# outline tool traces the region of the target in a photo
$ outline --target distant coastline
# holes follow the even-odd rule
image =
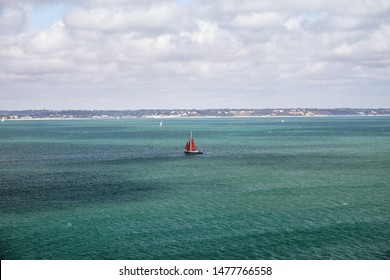
[[[360,109],[351,108],[321,109],[313,108],[279,108],[275,109],[152,109],[130,110],[0,110],[0,118],[4,120],[57,120],[80,119],[116,119],[139,118],[199,118],[238,117],[269,117],[314,116],[375,116],[390,115],[390,108],[358,108]]]

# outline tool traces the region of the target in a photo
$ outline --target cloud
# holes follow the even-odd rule
[[[26,23],[26,16],[24,10],[16,6],[6,6],[4,7],[0,6],[0,34],[16,32],[18,32],[22,31]]]
[[[264,13],[257,13],[239,14],[234,18],[233,22],[233,26],[244,29],[258,29],[265,28],[271,26],[278,25],[283,23],[283,16],[278,13],[274,12],[266,12]]]
[[[47,56],[53,53],[58,53],[61,51],[67,51],[75,46],[75,42],[70,38],[64,25],[62,22],[56,22],[50,29],[41,31],[26,41],[25,49],[25,53],[40,54]]]
[[[312,13],[314,14],[305,15],[301,15],[289,18],[284,24],[285,28],[290,31],[297,31],[310,30],[319,26],[325,22],[329,14],[325,13]]]
[[[146,107],[157,107],[161,105],[147,100],[160,100],[165,98],[149,98],[162,94],[167,95],[165,107],[187,107],[184,96],[202,98],[209,101],[202,107],[219,107],[218,101],[225,106],[235,107],[241,104],[251,104],[255,107],[274,104],[279,97],[281,104],[293,104],[294,97],[304,104],[316,104],[316,100],[326,99],[311,97],[310,92],[326,92],[326,87],[352,98],[355,90],[360,92],[367,85],[382,84],[369,90],[378,92],[377,96],[381,96],[389,84],[390,30],[390,3],[384,0],[357,0],[352,7],[350,1],[288,1],[282,5],[280,1],[219,0],[211,1],[202,0],[182,1],[101,0],[55,1],[55,5],[61,5],[62,14],[54,24],[39,30],[28,29],[32,7],[39,7],[43,14],[53,1],[37,0],[15,2],[1,0],[0,25],[0,90],[7,85],[7,93],[35,83],[48,91],[58,92],[59,100],[62,92],[73,91],[76,86],[88,93],[83,94],[83,99],[94,93],[102,98],[105,92],[110,92],[112,101],[117,96],[128,101],[135,99]],[[254,101],[244,101],[243,96]],[[348,97],[339,98],[344,102]]]
[[[189,35],[190,39],[194,42],[196,42],[202,44],[209,42],[212,42],[216,37],[219,30],[219,28],[217,24],[212,22],[204,21],[198,21],[197,24],[199,30]]]
[[[161,4],[144,8],[131,8],[127,7],[109,8],[105,7],[95,8],[79,8],[72,11],[66,15],[64,21],[67,26],[72,29],[79,29],[99,31],[110,32],[152,31],[153,32],[168,32],[173,30],[177,30],[177,26],[181,24],[180,12],[175,4]]]

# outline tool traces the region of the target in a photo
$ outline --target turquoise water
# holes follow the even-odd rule
[[[159,119],[49,121],[9,121],[0,124],[0,259],[390,259],[390,117],[325,117],[319,118],[273,118],[225,119],[167,119],[161,128]],[[185,157],[183,149],[190,130],[194,132],[195,142],[206,154]]]

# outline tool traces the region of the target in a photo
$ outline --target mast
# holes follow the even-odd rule
[[[192,145],[193,141],[192,134],[192,130],[190,133],[190,140],[189,138],[190,146],[190,151],[192,151]]]

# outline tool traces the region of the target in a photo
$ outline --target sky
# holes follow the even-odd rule
[[[339,108],[343,107],[364,108],[390,108],[390,0],[295,0],[291,1],[273,0],[102,0],[0,0],[0,110],[40,109],[156,109],[259,108]]]

